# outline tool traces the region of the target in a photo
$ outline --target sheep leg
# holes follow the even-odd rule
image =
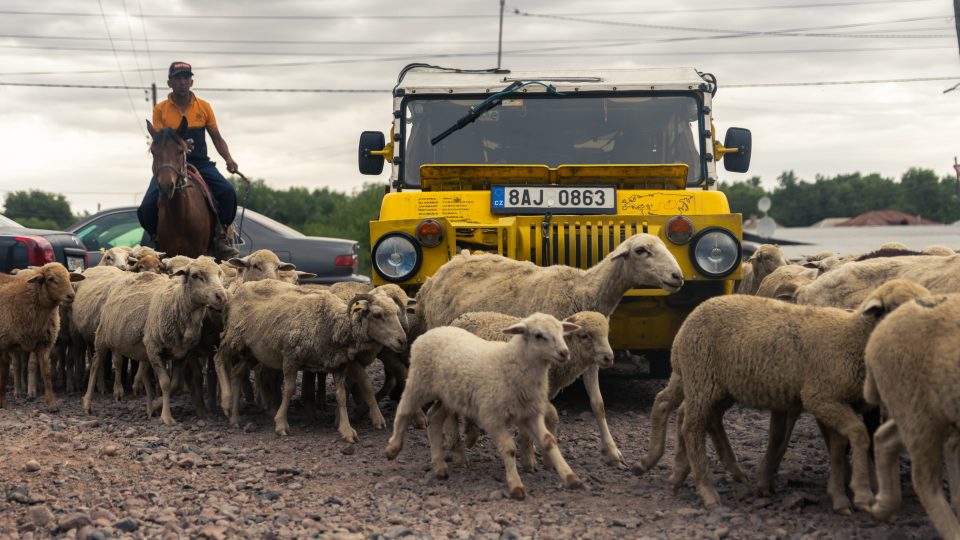
[[[640,463],[632,468],[633,474],[640,475],[652,469],[661,459],[665,450],[665,442],[668,422],[670,413],[678,408],[683,401],[683,394],[682,381],[679,375],[675,370],[671,375],[668,385],[657,394],[652,408],[651,417],[650,444],[647,454],[643,456]]]
[[[706,432],[711,419],[711,415],[713,404],[703,396],[696,396],[701,399],[692,402],[688,400],[684,402],[685,415],[682,422],[681,431],[686,448],[688,464],[693,474],[697,490],[703,500],[705,507],[709,509],[718,506],[720,501],[708,464],[705,446]]]
[[[317,380],[320,375],[316,372],[302,371],[301,397],[304,408],[310,418],[314,420],[318,419],[318,414],[316,401],[317,391]]]
[[[828,401],[823,401],[822,396],[802,396],[805,407],[821,422],[844,437],[850,442],[852,458],[852,475],[850,486],[854,494],[854,505],[858,508],[867,510],[873,502],[873,496],[869,480],[869,446],[870,440],[865,425],[849,405],[840,402]]]
[[[87,390],[83,398],[83,409],[86,414],[92,414],[91,401],[95,389],[98,372],[100,371],[109,352],[105,345],[101,344],[95,348],[94,353],[89,370]]]
[[[10,364],[10,356],[6,351],[0,350],[0,408],[4,408],[6,406],[7,402],[6,392],[7,380],[9,376]]]
[[[769,496],[773,491],[777,471],[788,447],[789,441],[795,424],[801,412],[800,408],[788,411],[771,411],[768,434],[768,443],[766,452],[760,465],[757,483],[758,493],[762,496]]]
[[[18,399],[24,396],[23,385],[23,381],[21,376],[23,360],[22,361],[21,353],[17,352],[18,353],[8,353],[12,357],[13,369],[13,398]]]
[[[601,437],[601,459],[608,465],[624,469],[626,468],[626,463],[610,432],[605,415],[605,408],[599,386],[599,367],[594,365],[582,374],[582,381],[588,396],[592,413],[598,425]],[[551,430],[555,435],[555,431]]]
[[[363,366],[356,362],[349,362],[347,368],[350,379],[354,382],[355,386],[362,400],[367,404],[372,423],[375,429],[384,429],[386,426],[386,422],[381,412],[373,391],[369,377]]]
[[[44,396],[49,412],[55,412],[59,411],[59,404],[54,392],[51,375],[50,352],[52,347],[38,348],[31,356],[38,361],[44,385]],[[36,382],[34,379],[34,387]],[[36,387],[33,391],[36,392]]]
[[[162,401],[159,406],[154,399],[155,391],[154,384],[150,376],[152,369],[148,361],[140,362],[140,367],[138,367],[138,373],[142,373],[142,378],[144,389],[144,393],[146,401],[147,418],[151,418],[156,411],[158,407],[162,407]]]
[[[214,383],[219,380],[214,363],[213,356],[207,356],[204,363],[206,367],[206,391],[207,389],[206,403],[211,411],[215,411],[217,406],[217,396],[218,384]]]
[[[678,410],[675,433],[675,449],[673,469],[669,481],[674,492],[678,491],[683,485],[691,470],[687,453],[686,445],[681,430],[685,415],[685,408],[682,403]]]
[[[169,359],[168,356],[161,353],[150,351],[149,358],[151,367],[156,374],[160,385],[162,400],[162,409],[160,419],[166,425],[174,425],[177,423],[172,416],[170,408],[170,396],[172,391],[171,378],[166,368],[166,364]]]
[[[948,439],[945,445],[945,460],[949,485],[951,493],[951,501],[955,512],[960,514],[960,432],[954,432]]]
[[[536,456],[534,442],[530,436],[525,430],[521,430],[519,434],[519,451],[521,467],[526,473],[532,473],[536,471]],[[551,464],[548,463],[548,457],[544,453],[543,458],[545,470],[551,468]]]
[[[349,443],[355,443],[357,438],[357,434],[350,424],[347,409],[347,394],[346,381],[347,377],[346,368],[345,367],[337,369],[333,373],[333,380],[337,404],[338,430],[343,440]]]
[[[544,415],[537,415],[527,420],[526,425],[521,427],[521,431],[525,426],[528,436],[533,438],[544,457],[544,463],[551,465],[562,480],[566,489],[579,489],[583,487],[582,482],[569,466],[560,453],[555,436],[548,430],[544,420]]]
[[[718,406],[714,411],[711,421],[708,425],[708,433],[721,462],[736,482],[745,483],[749,480],[746,475],[738,465],[736,455],[731,446],[723,424],[723,416],[732,404],[732,401]]]
[[[27,371],[27,397],[34,400],[37,396],[37,375],[38,365],[37,352],[33,352],[29,354],[29,359],[26,365]],[[48,359],[47,364],[49,369],[50,360],[49,359],[50,349],[47,350]],[[45,380],[45,382],[49,387],[50,381]]]
[[[257,397],[257,393],[254,389],[252,385],[248,374],[246,377],[242,377],[238,382],[245,398],[246,403],[250,405],[256,404]]]
[[[96,385],[96,389],[99,394],[106,394],[106,380],[107,364],[103,364],[103,365],[97,375]]]
[[[516,464],[516,449],[513,438],[509,431],[503,426],[496,426],[485,430],[494,441],[498,449],[505,468],[505,477],[510,497],[517,499],[522,499],[526,497],[526,492],[519,475]],[[543,417],[539,417],[541,422]]]
[[[912,461],[912,484],[919,499],[938,532],[943,538],[960,539],[960,523],[946,499],[943,487],[943,473],[942,467],[943,456],[944,430],[947,426],[928,425],[922,426],[901,425],[900,429]]]
[[[317,385],[316,400],[318,409],[325,410],[326,406],[326,385],[327,373],[322,371],[317,372]]]
[[[220,393],[220,405],[225,416],[230,417],[233,398],[233,385],[227,372],[223,349],[221,348],[214,356],[213,362]]]
[[[281,436],[289,436],[289,425],[287,419],[287,414],[290,402],[295,392],[296,386],[296,381],[298,370],[291,362],[284,361],[283,379],[282,400],[275,416],[275,432]]]
[[[428,425],[427,432],[431,453],[431,466],[434,474],[437,479],[448,479],[448,474],[447,466],[444,458],[444,429],[445,421],[448,416],[452,416],[442,404],[437,403],[430,410],[428,414]]]
[[[384,399],[391,395],[391,393],[401,382],[406,380],[408,369],[401,359],[399,355],[392,351],[386,350],[381,352],[380,357],[384,367],[384,373],[385,375],[383,387],[377,392],[376,397],[378,403]]]
[[[245,378],[249,380],[249,371],[246,362],[239,362],[233,366],[231,371],[232,381],[232,389],[239,389],[241,386],[241,381]],[[227,395],[230,397],[230,404],[229,421],[231,425],[236,428],[240,428],[239,412],[240,392],[235,391]],[[223,354],[221,350],[218,355]]]
[[[874,433],[874,450],[875,454],[878,480],[878,491],[875,503],[869,511],[876,520],[885,522],[901,508],[902,499],[899,470],[899,456],[904,447],[897,424],[892,420],[888,420]]]
[[[401,398],[396,411],[392,433],[385,450],[386,457],[390,460],[394,460],[404,446],[407,428],[411,420],[424,413],[420,410],[423,404],[420,394],[414,390],[409,392],[405,392]]]
[[[852,513],[852,508],[845,489],[846,475],[848,470],[847,461],[847,440],[836,432],[818,421],[818,427],[827,446],[830,462],[827,485],[827,492],[831,499],[833,511],[839,514],[848,515]]]
[[[188,368],[186,381],[195,410],[195,415],[202,418],[206,413],[205,402],[203,392],[203,372],[205,363],[202,358],[191,357],[184,360],[187,364],[184,368]]]
[[[123,387],[122,378],[124,358],[122,355],[112,355],[112,363],[114,371],[113,391],[113,395],[116,401],[122,401],[125,392]]]
[[[446,447],[449,452],[451,462],[457,466],[467,466],[466,447],[460,432],[460,420],[458,415],[454,414],[448,414],[444,420],[444,439],[446,443]],[[467,426],[473,425],[468,419]]]
[[[136,373],[132,385],[132,393],[135,397],[145,393],[145,379],[144,374],[145,368],[145,362],[138,362]]]

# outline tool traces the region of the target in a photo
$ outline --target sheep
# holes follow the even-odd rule
[[[625,467],[624,459],[609,431],[599,384],[599,369],[613,366],[614,354],[609,342],[609,320],[598,312],[580,312],[563,320],[581,326],[577,332],[564,336],[570,352],[570,361],[550,367],[548,378],[548,398],[553,399],[565,388],[581,377],[590,401],[590,405],[601,435],[601,456],[604,462],[612,466]],[[462,328],[488,341],[507,341],[511,338],[500,330],[519,322],[520,318],[493,312],[472,312],[458,317],[451,326]],[[534,468],[533,441],[521,435],[520,446],[521,465],[530,473]],[[559,418],[555,407],[548,402],[545,421],[549,431],[556,437]],[[454,449],[462,453],[463,447],[454,443]],[[455,441],[459,440],[459,431],[452,435]]]
[[[108,354],[122,355],[149,366],[157,375],[162,393],[161,421],[167,425],[175,424],[169,408],[170,380],[165,365],[180,360],[199,343],[201,327],[207,308],[222,309],[229,297],[222,285],[219,267],[210,257],[200,257],[168,278],[161,275],[145,273],[118,283],[104,305],[95,337],[95,356],[90,368],[90,381],[83,402],[84,411],[90,415],[94,377]],[[145,384],[148,418],[154,411],[152,384]]]
[[[248,368],[246,362],[254,361],[266,367],[283,371],[283,399],[275,417],[275,431],[282,436],[288,435],[287,408],[294,392],[298,370],[332,372],[337,395],[339,431],[343,439],[351,443],[356,441],[356,435],[347,418],[345,377],[352,355],[374,341],[399,352],[406,347],[406,336],[401,326],[395,303],[385,294],[375,291],[365,295],[357,295],[348,304],[327,291],[306,292],[294,285],[272,280],[244,283],[239,287],[226,312],[221,344],[215,359],[219,374],[232,364],[233,383],[221,388],[221,403],[227,413],[228,403],[231,425],[239,426],[239,395],[233,390],[239,386],[239,380]]]
[[[274,252],[266,249],[260,249],[242,258],[235,258],[229,259],[228,264],[238,269],[239,282],[241,283],[266,279],[280,279],[279,272],[291,272],[296,270],[296,266],[292,263],[282,262]],[[235,282],[235,286],[239,285]]]
[[[811,283],[821,274],[821,270],[812,266],[822,261],[815,263],[806,263],[811,266],[792,264],[779,267],[767,276],[760,284],[755,293],[756,296],[779,299],[790,302],[794,302],[797,291],[802,287]]]
[[[514,425],[536,442],[568,489],[583,487],[580,479],[570,468],[558,450],[556,440],[543,421],[548,409],[548,374],[551,364],[568,362],[570,354],[563,336],[579,330],[576,324],[559,321],[550,315],[535,313],[501,331],[514,337],[508,343],[487,341],[461,328],[443,327],[433,329],[420,336],[411,346],[411,364],[406,386],[397,409],[392,435],[386,448],[387,459],[394,460],[403,446],[408,424],[426,404],[438,401],[429,411],[428,435],[431,449],[431,466],[438,479],[447,478],[447,466],[443,458],[443,428],[446,415],[453,414],[474,420],[496,442],[506,469],[506,481],[511,498],[523,499],[526,492],[517,471],[515,459],[516,451],[511,432]]]
[[[722,415],[734,403],[788,413],[801,405],[829,429],[845,437],[851,443],[853,459],[851,486],[857,508],[868,508],[872,501],[868,475],[868,433],[851,406],[862,401],[863,375],[863,349],[877,321],[903,303],[927,294],[925,288],[905,280],[895,280],[880,287],[853,312],[833,308],[800,306],[761,297],[738,296],[709,298],[688,316],[675,338],[672,350],[673,373],[666,388],[658,394],[653,405],[650,449],[641,462],[644,470],[652,468],[663,454],[667,415],[683,401],[685,415],[680,428],[684,450],[689,456],[689,464],[679,459],[672,478],[676,486],[685,479],[687,465],[693,469],[697,490],[707,507],[716,506],[720,501],[707,467],[702,437],[706,431],[722,436]],[[848,513],[850,506],[843,485],[843,475],[832,472],[828,488],[835,512]],[[777,464],[769,448],[760,476],[769,478]],[[771,446],[781,439],[771,433]],[[840,439],[828,437],[831,448]],[[725,462],[733,456],[719,451]],[[728,328],[740,329],[731,335]]]
[[[177,255],[177,256],[161,259],[161,263],[163,268],[168,275],[171,275],[180,269],[184,267],[195,259],[182,255]],[[225,273],[225,279],[229,276],[229,272],[223,267],[228,266],[221,262],[221,268]],[[232,267],[228,268],[236,275],[236,269]]]
[[[850,309],[857,307],[871,292],[885,282],[898,278],[906,278],[914,281],[936,294],[960,292],[960,254],[944,257],[931,255],[883,257],[848,263],[834,269],[807,285],[799,288],[796,297],[797,303],[815,306],[829,306]]]
[[[960,539],[960,524],[955,513],[960,513],[960,367],[956,351],[960,345],[960,294],[951,294],[919,298],[904,305],[879,324],[867,344],[865,352],[866,377],[863,389],[866,400],[872,404],[884,406],[891,418],[876,431],[874,438],[879,488],[876,501],[869,511],[879,521],[887,521],[901,505],[899,465],[899,452],[906,448],[912,461],[912,482],[917,495],[939,534],[946,539]],[[946,458],[954,510],[949,507],[943,491],[941,461]]]
[[[103,307],[108,297],[119,285],[124,280],[133,279],[135,276],[120,269],[115,266],[97,266],[86,270],[83,274],[86,280],[75,285],[76,295],[72,307],[72,318],[70,328],[70,363],[81,366],[86,365],[86,350],[93,351],[96,330],[99,324]],[[124,392],[119,369],[116,369],[113,390],[114,399],[122,399]],[[114,359],[113,366],[119,368],[121,360],[119,356]],[[104,383],[102,378],[96,381],[102,387]]]
[[[683,285],[683,275],[675,258],[657,236],[641,233],[628,238],[597,264],[588,270],[559,265],[540,267],[528,261],[518,261],[494,254],[472,255],[458,255],[442,266],[420,289],[417,295],[418,327],[410,330],[415,336],[427,329],[447,325],[464,313],[475,311],[493,311],[521,317],[539,311],[562,319],[580,311],[597,311],[608,317],[617,306],[625,292],[635,287],[656,286],[673,293]]]
[[[788,262],[779,247],[771,244],[762,244],[754,253],[743,265],[744,272],[744,276],[737,289],[737,294],[746,294],[750,295],[755,294],[762,281],[775,270],[780,267],[787,265]]]
[[[82,275],[68,272],[60,263],[47,263],[26,279],[15,279],[0,285],[0,408],[6,405],[6,381],[9,370],[9,353],[32,353],[38,360],[45,387],[44,391],[47,407],[53,413],[60,408],[53,390],[50,368],[50,350],[54,346],[60,326],[59,304],[72,302],[76,296],[71,283],[85,279]]]
[[[294,271],[280,271],[278,280],[293,284],[298,284],[301,280],[310,279],[317,277],[316,273],[296,270]]]
[[[112,266],[122,270],[126,269],[128,265],[128,257],[132,248],[125,246],[116,246],[108,249],[104,251],[98,264],[98,266]]]
[[[881,250],[908,250],[909,248],[904,243],[896,241],[889,241],[891,242],[886,242],[882,244],[879,248]]]
[[[158,257],[148,254],[136,260],[129,268],[130,271],[137,273],[141,272],[164,273],[163,265]]]

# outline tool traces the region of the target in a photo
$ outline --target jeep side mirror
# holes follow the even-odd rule
[[[748,171],[751,157],[752,145],[752,136],[750,130],[742,128],[731,127],[727,130],[723,145],[727,150],[723,157],[723,163],[724,167],[727,171],[743,173]]]
[[[385,160],[393,156],[386,156],[385,147],[385,137],[383,133],[375,131],[365,131],[360,134],[358,157],[360,173],[366,175],[378,175],[382,173]]]

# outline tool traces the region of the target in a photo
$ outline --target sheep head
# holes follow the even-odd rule
[[[383,292],[375,290],[368,293],[363,293],[355,295],[348,305],[351,320],[360,326],[361,334],[398,353],[405,350],[407,341],[405,332],[400,321],[397,306],[393,299]]]
[[[669,292],[675,292],[683,286],[683,274],[676,259],[658,237],[643,232],[626,239],[606,258],[624,265],[624,270],[630,277],[633,287],[652,286],[657,286]]]
[[[59,263],[53,262],[34,270],[32,276],[27,279],[27,283],[36,283],[40,289],[39,293],[41,305],[54,306],[64,303],[70,304],[74,299],[75,293],[72,283],[86,279],[82,274],[68,272],[64,266]]]
[[[864,317],[878,321],[901,305],[917,298],[927,296],[931,294],[926,288],[910,280],[904,279],[895,279],[886,282],[870,294],[861,304],[857,311]]]
[[[226,306],[229,296],[222,282],[222,271],[211,257],[202,256],[174,272],[173,276],[179,276],[183,278],[183,284],[192,302],[199,305],[204,305],[215,310],[221,310]]]
[[[590,311],[576,313],[563,321],[580,326],[578,330],[565,336],[566,342],[570,350],[571,357],[593,359],[600,368],[607,368],[612,366],[614,362],[614,353],[609,343],[609,321],[602,313]]]
[[[293,272],[296,268],[294,264],[282,262],[274,252],[266,249],[262,249],[242,258],[233,258],[228,261],[228,264],[238,269],[242,274],[242,282],[257,281],[268,279],[281,279],[280,272]]]
[[[561,322],[551,315],[540,313],[535,313],[502,330],[504,334],[517,336],[512,341],[519,339],[524,340],[524,348],[533,353],[527,357],[550,363],[563,363],[568,361],[570,357],[570,352],[564,337],[580,329],[579,325],[565,321]]]

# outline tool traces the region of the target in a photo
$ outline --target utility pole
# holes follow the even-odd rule
[[[155,107],[157,103],[157,88],[156,83],[151,83],[152,104],[154,108]],[[960,2],[960,0],[955,1]]]
[[[956,191],[958,196],[960,196],[960,163],[955,155],[954,162],[954,167],[956,174],[957,178]]]
[[[500,69],[501,65],[502,42],[503,28],[503,19],[505,0],[500,0],[499,29],[497,61],[497,69]],[[960,9],[960,0],[954,0],[955,5],[955,9]],[[960,36],[960,22],[958,22],[958,36]]]

